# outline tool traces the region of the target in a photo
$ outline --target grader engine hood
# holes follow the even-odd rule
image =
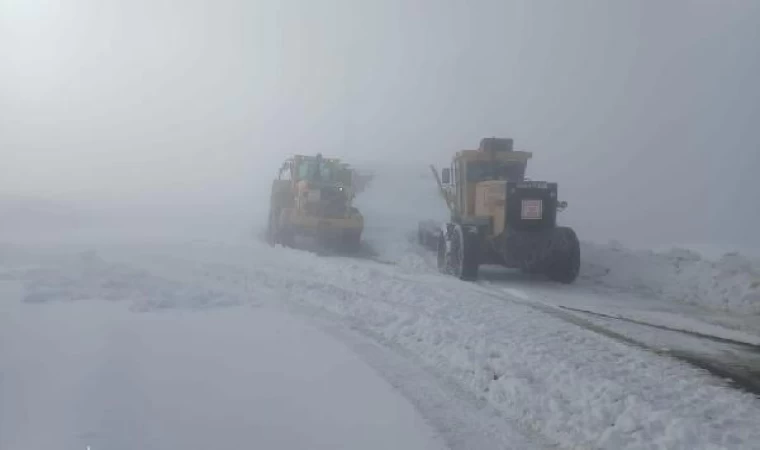
[[[556,226],[557,202],[557,183],[537,182],[531,181],[513,182],[498,180],[478,182],[475,191],[475,215],[481,217],[491,217],[492,235],[499,235],[508,227],[513,230],[526,231],[536,231]]]

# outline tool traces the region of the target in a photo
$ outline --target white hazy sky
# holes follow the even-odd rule
[[[646,242],[716,242],[760,247],[760,189],[754,175],[760,171],[760,2],[749,0],[574,0],[255,0],[243,1],[207,0],[0,0],[0,190],[11,195],[100,199],[176,196],[234,199],[243,204],[252,193],[266,190],[280,160],[289,153],[318,151],[358,159],[445,163],[452,151],[475,146],[482,136],[513,136],[518,147],[536,153],[528,175],[560,182],[561,196],[571,203],[566,218],[584,236]]]

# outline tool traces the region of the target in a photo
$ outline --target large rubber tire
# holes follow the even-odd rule
[[[266,240],[269,245],[273,247],[278,243],[277,234],[277,227],[276,216],[273,210],[270,209],[266,233]]]
[[[294,247],[294,235],[292,231],[280,225],[279,214],[280,211],[276,210],[270,210],[268,227],[267,228],[267,243],[273,247],[279,244],[286,247]]]
[[[438,267],[441,272],[456,276],[460,279],[466,281],[473,281],[478,278],[478,274],[480,262],[480,237],[477,231],[471,232],[456,223],[447,225],[448,231],[439,239],[438,248]]]
[[[427,228],[420,224],[418,227],[417,239],[418,237],[418,244],[423,248],[430,250],[437,250],[437,244],[438,240],[436,236]]]
[[[295,237],[294,233],[290,230],[285,228],[281,228],[277,234],[277,242],[285,247],[295,248]]]
[[[445,236],[441,234],[438,239],[437,246],[437,267],[440,272],[446,274],[450,274],[448,269],[447,252],[447,248]]]
[[[558,227],[555,231],[552,237],[551,248],[551,258],[547,265],[546,272],[547,277],[554,281],[566,284],[573,283],[578,277],[580,270],[580,245],[576,234],[571,228],[563,227]]]

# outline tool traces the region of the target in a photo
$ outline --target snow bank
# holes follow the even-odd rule
[[[741,314],[760,314],[760,261],[734,253],[727,253],[713,261],[692,250],[674,248],[665,252],[628,249],[614,242],[607,245],[584,243],[582,250],[582,267],[579,282],[666,300],[699,305],[707,308]]]

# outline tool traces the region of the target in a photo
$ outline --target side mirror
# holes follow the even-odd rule
[[[442,183],[445,184],[450,184],[451,182],[451,169],[449,168],[443,168],[442,171]]]

